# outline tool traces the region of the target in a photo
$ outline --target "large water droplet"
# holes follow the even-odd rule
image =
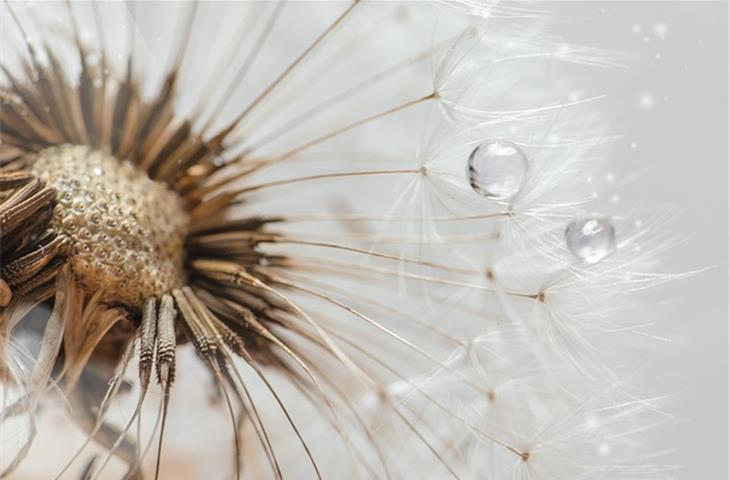
[[[580,216],[567,225],[565,232],[566,243],[569,250],[575,255],[588,263],[595,263],[601,260],[615,248],[615,231],[614,227],[608,218],[598,214],[589,214]]]
[[[471,186],[478,194],[491,198],[501,200],[509,199],[518,193],[522,185],[524,177],[528,167],[528,162],[525,153],[515,144],[509,141],[500,139],[488,139],[475,148],[468,159],[467,175]]]

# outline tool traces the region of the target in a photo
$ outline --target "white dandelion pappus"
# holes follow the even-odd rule
[[[2,219],[20,215],[12,202],[26,189],[34,200],[43,192],[49,220],[25,221],[25,237],[7,228],[1,283],[6,300],[0,315],[3,360],[2,469],[15,478],[594,478],[651,478],[663,475],[644,439],[657,408],[628,394],[629,349],[643,344],[642,325],[620,323],[622,293],[668,279],[649,272],[655,249],[637,257],[628,246],[642,235],[631,236],[616,220],[616,250],[583,263],[564,233],[590,200],[579,181],[604,159],[609,140],[597,92],[576,99],[573,93],[580,71],[601,73],[620,64],[610,52],[571,45],[552,35],[549,11],[513,4],[475,2],[385,3],[365,2],[36,3],[12,2],[3,6],[3,120],[0,181],[11,196],[0,196]],[[131,251],[143,248],[139,233],[122,230],[128,219],[146,240],[163,237],[139,272],[125,269]],[[497,156],[520,154],[519,168],[494,167],[490,143],[511,147]],[[94,166],[104,151],[102,186],[91,192],[86,164]],[[109,215],[92,243],[84,237],[95,221],[86,208]],[[161,287],[143,272],[159,265],[172,272]],[[138,199],[114,190],[127,170]],[[81,429],[48,418],[63,415],[64,401]],[[158,220],[154,202],[164,202],[166,217]],[[36,355],[22,356],[34,343],[42,346]],[[45,259],[39,267],[27,255]]]

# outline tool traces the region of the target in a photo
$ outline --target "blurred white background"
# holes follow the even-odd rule
[[[674,417],[665,438],[657,439],[658,445],[673,450],[665,457],[680,467],[672,476],[683,480],[728,478],[728,361],[728,269],[728,6],[726,2],[566,2],[558,7],[567,16],[590,15],[589,28],[578,23],[573,27],[585,44],[619,50],[635,55],[626,72],[607,78],[605,88],[618,116],[618,129],[624,136],[617,151],[615,183],[635,173],[638,177],[627,186],[618,186],[620,197],[608,199],[632,208],[638,204],[674,212],[666,230],[681,234],[685,241],[666,255],[663,271],[680,272],[710,267],[705,271],[662,289],[657,310],[659,320],[656,330],[673,341],[659,349],[652,363],[643,368],[657,374],[646,388],[647,392],[669,395],[665,409]]]

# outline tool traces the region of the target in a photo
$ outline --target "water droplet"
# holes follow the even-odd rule
[[[508,199],[517,194],[521,186],[528,167],[528,162],[525,153],[515,144],[507,140],[495,139],[488,139],[474,149],[469,158],[467,170],[468,179],[473,189],[479,194],[490,198],[503,200]]]
[[[581,216],[572,221],[565,229],[565,238],[568,249],[575,255],[588,263],[595,263],[601,260],[615,248],[615,231],[614,227],[607,217],[596,214]]]

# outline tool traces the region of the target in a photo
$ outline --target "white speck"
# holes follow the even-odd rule
[[[657,53],[655,56],[656,59],[661,59],[662,56],[661,53]]]
[[[587,178],[587,182],[590,183],[594,182],[593,181],[593,180],[592,176],[588,176]]]
[[[654,25],[653,29],[654,33],[657,37],[661,39],[665,39],[668,32],[668,26],[666,23],[660,22]]]
[[[608,182],[613,182],[615,179],[615,175],[612,173],[607,173],[605,176],[605,180]]]
[[[638,146],[637,142],[631,142],[630,147],[632,149],[636,149]]]
[[[632,32],[632,33],[637,34],[641,32],[642,30],[642,25],[637,23],[638,24],[633,24],[631,28]]]
[[[683,67],[684,70],[688,70],[688,68],[689,68],[687,64],[684,64]]]
[[[569,101],[574,102],[575,102],[581,99],[582,96],[580,91],[578,90],[574,90],[570,92],[569,97]]]
[[[646,43],[647,43],[651,40],[650,39],[648,36],[644,36],[643,38],[643,42]]]
[[[587,418],[586,417],[586,422],[585,422],[587,427],[593,429],[598,428],[600,425],[600,420],[594,415],[592,415]]]
[[[598,447],[598,453],[601,455],[608,455],[611,451],[611,450],[610,446],[606,443],[600,443]]]
[[[612,203],[615,203],[613,204],[619,203],[620,200],[620,196],[616,194],[613,194],[611,198]]]
[[[591,198],[596,199],[597,199],[599,195],[598,194],[597,192],[593,192],[591,195]]]
[[[643,226],[643,221],[639,219],[634,222],[635,227],[639,228]]]
[[[640,107],[647,110],[651,109],[654,105],[655,102],[652,94],[648,92],[643,92],[645,93],[640,94],[638,99]]]

